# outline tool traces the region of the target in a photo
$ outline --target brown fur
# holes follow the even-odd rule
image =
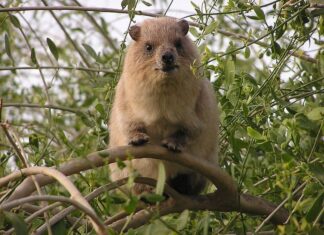
[[[118,83],[109,126],[110,132],[109,147],[121,146],[129,144],[140,145],[149,142],[153,144],[162,145],[175,152],[186,151],[194,156],[209,161],[213,164],[217,164],[218,117],[216,99],[211,85],[207,79],[202,79],[192,73],[191,65],[199,63],[199,55],[196,47],[186,35],[188,24],[184,21],[178,21],[173,18],[164,17],[144,21],[140,26],[132,26],[130,34],[134,41],[129,47],[125,58],[122,76]],[[189,169],[170,162],[164,162],[168,181],[171,185],[182,193],[195,194],[199,193],[205,185],[206,180]],[[149,159],[134,159],[131,166],[145,177],[157,178],[159,160]],[[161,70],[163,63],[162,57],[167,51],[174,56],[174,65],[178,67],[174,70],[165,72]],[[128,176],[128,169],[119,170],[116,165],[112,163],[111,168],[113,181]],[[151,52],[146,51],[148,43],[153,47]],[[178,176],[182,176],[173,182],[172,179]],[[137,184],[137,192],[142,190]],[[183,189],[178,189],[180,183]],[[177,48],[180,42],[181,46]]]

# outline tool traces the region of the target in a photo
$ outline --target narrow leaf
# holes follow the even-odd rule
[[[66,224],[64,220],[62,220],[52,226],[51,228],[52,230],[52,234],[55,235],[64,235],[68,234],[69,229],[68,231]]]
[[[135,196],[131,196],[129,200],[128,200],[126,205],[124,206],[124,210],[129,214],[133,213],[136,209],[137,204],[138,202],[138,198]]]
[[[32,48],[31,53],[31,59],[34,64],[37,64],[37,58],[36,57],[35,48]]]
[[[225,79],[227,84],[232,84],[230,83],[234,80],[235,74],[235,64],[233,60],[232,59],[228,59],[226,62],[225,67]]]
[[[323,119],[324,117],[324,107],[317,107],[315,108],[308,113],[307,116],[310,120],[314,120],[314,121]]]
[[[250,56],[250,50],[248,46],[245,47],[244,56],[245,58],[249,58]]]
[[[204,33],[206,35],[211,33],[217,28],[218,24],[216,21],[214,21],[206,27]]]
[[[263,11],[260,7],[255,5],[254,7],[253,5],[253,9],[257,16],[260,20],[265,20],[265,15]]]
[[[24,235],[28,234],[28,230],[27,225],[21,217],[20,217],[16,214],[9,212],[4,212],[5,218],[9,220],[9,221],[12,225],[15,231],[15,234],[18,235]]]
[[[12,53],[11,55],[10,43],[9,38],[7,34],[5,34],[5,49],[8,56],[11,60],[13,60]]]
[[[128,0],[122,0],[121,5],[122,9],[126,8],[126,7],[128,4]]]
[[[54,42],[49,38],[46,39],[47,43],[47,44],[52,54],[57,61],[59,56],[57,48]]]
[[[179,230],[180,230],[184,229],[188,221],[189,217],[189,210],[184,210],[180,215],[177,220],[177,225],[176,229]]]
[[[152,4],[146,1],[142,0],[142,3],[147,6],[152,6]]]
[[[151,203],[155,203],[160,202],[166,199],[165,198],[163,195],[161,195],[153,193],[149,193],[151,194],[146,194],[143,196],[145,199],[147,201]]]
[[[257,140],[264,140],[267,138],[264,136],[256,130],[251,127],[247,127],[247,132],[249,136]]]
[[[313,204],[309,210],[306,215],[306,220],[309,222],[313,222],[318,215],[322,209],[323,208],[324,192],[322,192],[316,199]]]
[[[164,165],[161,161],[159,164],[158,171],[158,176],[156,188],[156,194],[161,195],[163,194],[165,182],[166,180],[166,174]]]
[[[85,43],[82,44],[85,49],[90,56],[96,60],[98,59],[98,57],[94,49],[89,45]]]
[[[9,14],[9,17],[12,24],[17,28],[21,28],[20,21],[19,20],[15,15]]]

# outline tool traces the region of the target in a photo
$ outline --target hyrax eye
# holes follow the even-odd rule
[[[175,40],[175,46],[178,50],[179,49],[182,47],[182,43],[181,40],[177,40],[176,42]]]
[[[149,52],[153,50],[153,46],[150,44],[146,44],[145,48],[147,49],[145,50]]]

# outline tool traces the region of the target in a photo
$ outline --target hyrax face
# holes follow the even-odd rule
[[[163,17],[165,18],[159,18],[147,20],[140,25],[131,26],[129,33],[134,41],[128,50],[127,56],[132,58],[125,59],[132,62],[132,66],[136,66],[137,69],[143,69],[151,74],[166,76],[171,76],[179,74],[183,74],[184,71],[190,71],[190,67],[198,57],[198,54],[194,45],[190,39],[186,36],[188,32],[189,28],[188,22],[184,20],[177,20],[173,18]]]

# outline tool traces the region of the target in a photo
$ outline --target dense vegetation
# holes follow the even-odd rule
[[[259,227],[264,218],[237,212],[198,211],[157,217],[139,229],[129,230],[127,234],[206,234],[229,233],[244,234],[257,230],[280,234],[322,234],[324,206],[324,51],[324,6],[314,1],[297,0],[253,1],[227,0],[191,2],[190,13],[182,13],[192,24],[190,32],[201,52],[205,74],[213,83],[221,111],[220,164],[236,181],[241,191],[265,198],[277,204],[283,203],[290,215],[287,224],[278,226],[267,223]],[[17,151],[22,153],[30,166],[57,166],[74,158],[81,158],[92,152],[106,148],[108,137],[107,123],[115,86],[120,74],[127,35],[127,27],[139,19],[139,14],[153,13],[158,5],[163,15],[173,11],[173,1],[156,1],[122,0],[119,5],[119,13],[92,11],[0,11],[0,96],[2,100],[0,142],[0,177],[7,175],[13,170],[26,167]],[[139,200],[134,196],[128,197],[117,192],[111,191],[102,194],[90,203],[100,217],[105,219],[122,209],[131,214]],[[45,219],[41,216],[27,223],[21,221],[29,215],[28,209],[17,208],[8,212],[0,212],[0,231],[9,230],[12,225],[23,234],[27,228],[31,232],[44,223]],[[109,172],[107,166],[76,174],[71,178],[83,196],[109,182]],[[95,233],[84,224],[69,224],[76,218],[83,218],[83,212],[75,211],[66,219],[52,227],[53,234]],[[1,3],[0,8],[49,5],[64,6],[75,6],[82,5],[77,0],[43,1],[25,1],[12,0]],[[46,194],[67,196],[66,191],[56,183],[43,187]],[[20,182],[16,181],[0,189],[2,203]],[[122,33],[118,22],[121,18],[126,22]],[[105,17],[111,13],[117,18],[112,22]],[[48,211],[47,217],[51,217],[54,212]]]

